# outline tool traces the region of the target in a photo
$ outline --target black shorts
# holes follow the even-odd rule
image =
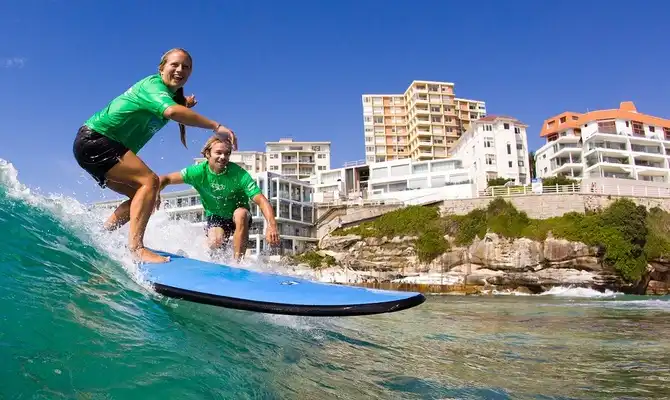
[[[234,232],[236,227],[234,222],[232,218],[225,218],[215,215],[211,215],[206,218],[206,232],[208,232],[210,228],[220,227],[224,230],[224,234],[230,235]],[[253,218],[250,212],[249,213],[248,224],[250,228]]]
[[[119,162],[121,158],[129,149],[120,143],[108,138],[97,132],[92,130],[84,124],[79,130],[73,144],[73,153],[78,164],[94,178],[100,187],[106,188],[106,173]]]

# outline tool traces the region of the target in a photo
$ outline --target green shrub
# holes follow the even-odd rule
[[[487,187],[503,186],[508,182],[514,180],[510,178],[496,177],[497,178],[489,179],[487,183]]]
[[[422,233],[421,233],[415,243],[415,247],[419,260],[423,262],[431,262],[437,257],[445,252],[449,249],[449,245],[445,240],[442,233],[438,229],[434,228]]]
[[[648,260],[663,257],[670,257],[670,214],[658,208],[647,209],[627,199],[619,199],[603,210],[584,213],[571,212],[558,217],[541,220],[530,219],[526,213],[518,211],[511,202],[496,197],[483,209],[476,209],[465,215],[450,215],[440,218],[437,207],[411,206],[388,213],[373,221],[367,222],[355,227],[339,230],[335,234],[358,234],[365,237],[419,236],[415,243],[418,258],[424,262],[429,262],[450,248],[444,238],[445,233],[453,237],[456,245],[463,246],[471,244],[475,237],[483,238],[487,231],[509,238],[524,237],[540,241],[545,240],[549,232],[556,237],[600,247],[603,251],[603,261],[614,268],[626,281],[633,282],[639,279],[645,271]]]
[[[553,176],[546,178],[542,179],[542,186],[567,185],[575,184],[579,183],[578,181],[564,176]]]

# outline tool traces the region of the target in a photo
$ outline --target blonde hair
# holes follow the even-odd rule
[[[186,55],[191,63],[191,67],[193,63],[192,57],[189,52],[182,48],[173,48],[164,53],[161,58],[158,68],[159,72],[161,72],[166,62],[169,55],[175,52],[180,52]],[[176,103],[185,106],[186,104],[186,99],[184,95],[183,87],[178,89],[175,93],[174,99]],[[180,139],[184,147],[187,148],[186,139],[186,128],[184,124],[179,123]]]
[[[209,154],[211,153],[211,149],[214,144],[218,143],[222,143],[228,145],[232,152],[232,142],[228,139],[222,139],[217,135],[212,135],[206,142],[201,151],[201,153],[205,158],[209,158]]]

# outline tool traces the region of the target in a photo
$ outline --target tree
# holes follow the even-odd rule
[[[535,179],[536,177],[536,168],[535,155],[535,151],[529,151],[528,154],[528,160],[531,178],[531,179]]]

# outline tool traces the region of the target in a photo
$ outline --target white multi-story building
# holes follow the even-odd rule
[[[280,236],[279,254],[283,254],[302,251],[307,244],[317,242],[314,229],[315,217],[315,212],[311,199],[313,190],[308,183],[267,172],[251,173],[263,194],[269,199],[274,211]],[[186,219],[197,225],[204,226],[204,211],[201,204],[199,195],[193,188],[185,190],[161,193],[162,207],[174,219]],[[260,210],[254,202],[250,202],[253,223],[250,228],[248,254],[257,255],[263,250],[271,249],[264,239],[267,228],[267,222]],[[96,203],[92,206],[112,209],[119,205],[124,199],[105,201]]]
[[[469,171],[478,190],[486,189],[488,180],[499,177],[513,180],[516,185],[525,185],[530,183],[530,171],[526,130],[527,125],[512,117],[500,116],[487,116],[471,123],[470,127],[457,142],[450,154],[452,158],[460,159],[464,168]]]
[[[454,84],[450,82],[420,81],[413,81],[403,94],[363,94],[362,98],[366,162],[371,163],[398,160],[409,158],[417,160],[427,160],[447,158],[449,151],[458,138],[468,129],[471,122],[486,115],[486,104],[482,101],[456,98],[454,92]]]
[[[289,138],[283,138],[276,142],[266,142],[266,165],[268,171],[280,175],[301,180],[307,180],[313,175],[319,172],[329,170],[331,163],[331,142],[325,141],[314,142],[308,141],[297,142]]]
[[[670,120],[639,113],[633,102],[621,102],[619,109],[598,110],[583,114],[571,112],[566,112],[545,120],[540,135],[547,140],[546,144],[536,151],[536,170],[538,178],[543,178],[560,175],[575,178],[620,178],[663,183],[670,183]]]
[[[420,161],[409,159],[403,159],[362,165],[354,165],[319,173],[313,178],[314,193],[313,198],[314,203],[341,201],[372,200],[395,200],[404,202],[431,196],[437,199],[464,198],[469,198],[473,196],[472,180],[468,170],[463,168],[461,159],[448,159]]]

